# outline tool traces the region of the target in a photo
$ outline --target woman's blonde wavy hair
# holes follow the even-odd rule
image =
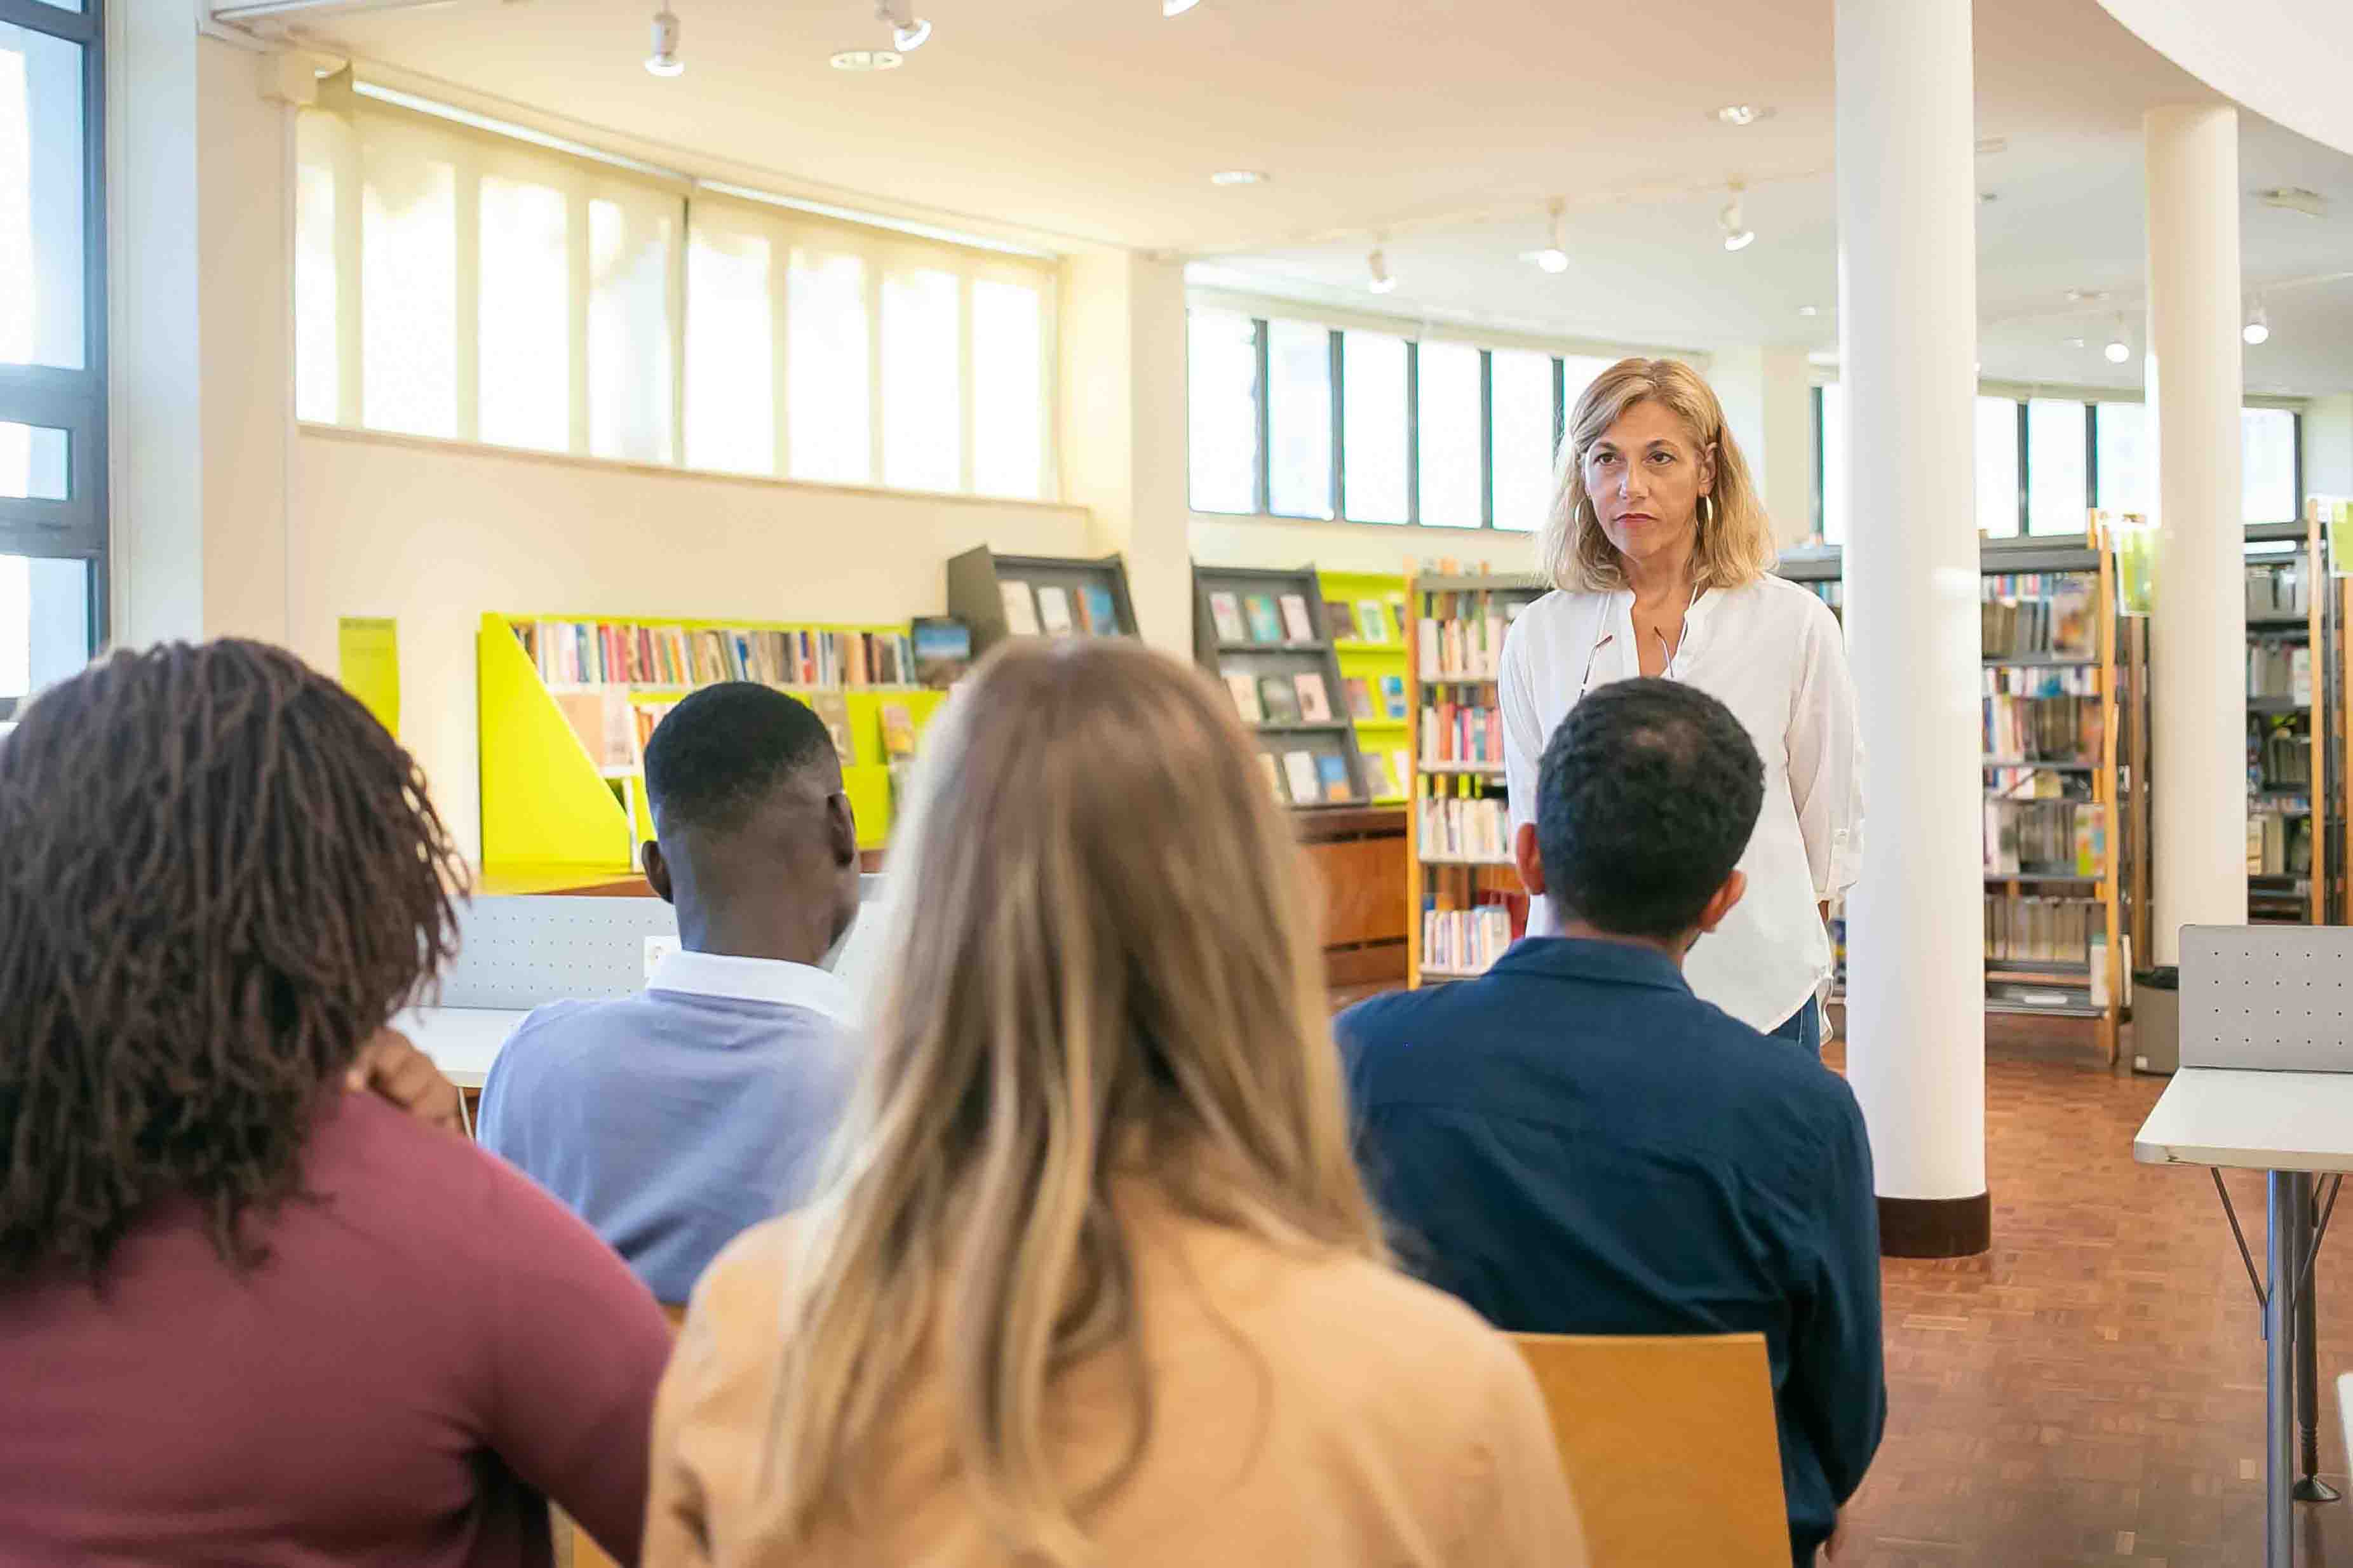
[[[1655,401],[1683,420],[1699,449],[1715,448],[1715,475],[1710,497],[1703,502],[1693,565],[1695,588],[1726,589],[1743,586],[1771,571],[1778,558],[1772,530],[1746,461],[1728,427],[1718,398],[1701,374],[1678,360],[1627,358],[1595,377],[1569,413],[1557,460],[1553,502],[1537,542],[1540,570],[1556,587],[1570,592],[1618,591],[1628,585],[1622,562],[1599,523],[1585,486],[1583,465],[1594,444],[1632,406]]]
[[[1134,1198],[1297,1248],[1383,1257],[1377,1220],[1353,1162],[1313,908],[1292,829],[1224,693],[1198,670],[1126,641],[1010,642],[982,661],[929,731],[910,814],[896,837],[882,992],[830,1183],[806,1215],[788,1274],[764,1535],[783,1543],[859,1517],[861,1483],[882,1466],[890,1418],[916,1376],[941,1381],[965,1485],[1009,1560],[1063,1567],[1094,1561],[1086,1516],[1133,1473],[1149,1437],[1154,1394],[1143,1355]],[[1101,1354],[1127,1385],[1124,1453],[1079,1456],[1084,1485],[1055,1442],[1057,1378]]]

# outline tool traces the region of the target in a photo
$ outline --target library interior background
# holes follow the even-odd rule
[[[1527,900],[1510,860],[1495,660],[1505,627],[1548,587],[1535,554],[1566,413],[1597,373],[1626,355],[1681,359],[1706,376],[1755,473],[1786,575],[1840,616],[1857,682],[1874,863],[1831,921],[1831,1062],[1858,1086],[1889,1199],[1980,1204],[1981,1235],[1883,1262],[1890,1434],[1847,1521],[1848,1564],[2254,1563],[2265,1531],[2264,1165],[2150,1156],[2140,1131],[2202,1034],[2185,925],[2316,942],[2347,922],[2353,572],[2353,11],[2287,0],[1673,0],[1635,11],[1567,0],[0,0],[0,717],[106,647],[236,634],[285,645],[357,691],[416,756],[487,893],[635,887],[646,736],[688,689],[747,678],[806,694],[834,732],[870,868],[887,874],[895,789],[965,662],[1008,637],[1139,637],[1223,682],[1316,870],[1333,1003],[1478,973],[1524,929]],[[2353,1368],[2353,1276],[2322,1247],[2298,1337],[2325,1386],[2301,1410],[2302,1468],[2350,1490],[2334,1379]],[[2295,1504],[2299,1561],[2353,1563],[2353,1502]],[[1982,976],[1965,1005],[1904,979],[1927,942]]]

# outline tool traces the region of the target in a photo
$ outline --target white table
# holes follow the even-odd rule
[[[406,1035],[452,1081],[463,1089],[480,1089],[501,1045],[527,1013],[521,1010],[478,1008],[423,1007],[406,1010],[394,1019],[391,1026]]]
[[[2337,1494],[2316,1479],[2317,1377],[2312,1267],[2326,1225],[2315,1223],[2315,1175],[2353,1173],[2353,1073],[2185,1068],[2176,1074],[2135,1138],[2134,1157],[2139,1163],[2194,1164],[2220,1168],[2256,1169],[2266,1173],[2266,1270],[2257,1288],[2263,1306],[2266,1406],[2265,1568],[2293,1568],[2292,1501],[2327,1501]],[[2295,1435],[2300,1410],[2304,1443],[2302,1477],[2295,1475]]]

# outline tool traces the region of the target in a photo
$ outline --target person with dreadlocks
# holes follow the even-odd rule
[[[355,700],[286,652],[247,641],[119,652],[32,701],[0,752],[0,1561],[309,1564],[341,1562],[531,1568],[551,1562],[550,1498],[618,1559],[635,1561],[642,1522],[651,1400],[669,1352],[669,1329],[650,1295],[583,1224],[494,1157],[347,1083],[364,1047],[452,953],[459,860],[412,760]]]

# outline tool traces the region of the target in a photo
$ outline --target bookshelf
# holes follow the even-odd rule
[[[2332,820],[2335,815],[2329,711],[2342,698],[2342,681],[2332,673],[2332,651],[2342,636],[2337,610],[2341,595],[2331,590],[2323,535],[2323,503],[2315,502],[2304,522],[2249,527],[2245,547],[2249,918],[2258,923],[2327,923],[2330,912]]]
[[[1405,631],[1406,578],[1401,574],[1323,571],[1317,578],[1325,603],[1345,694],[1349,700],[1360,756],[1365,763],[1367,785],[1375,805],[1404,805],[1410,772],[1411,710],[1406,687],[1409,661]],[[1358,704],[1358,682],[1363,682],[1361,709]]]
[[[1244,724],[1254,732],[1270,784],[1279,800],[1297,809],[1364,805],[1372,799],[1331,631],[1333,620],[1314,567],[1281,570],[1194,564],[1196,662],[1224,684]]]
[[[949,560],[946,566],[948,613],[972,628],[974,656],[979,656],[1008,637],[1025,635],[1104,635],[1134,637],[1139,635],[1124,557],[1117,554],[1093,559],[1007,555],[978,546]]]
[[[1407,619],[1411,626],[1407,687],[1412,722],[1408,820],[1408,984],[1472,977],[1481,973],[1525,930],[1528,900],[1512,861],[1497,675],[1504,634],[1521,609],[1549,591],[1549,584],[1531,575],[1416,574],[1406,582]]]
[[[757,679],[811,702],[845,751],[844,787],[858,822],[860,847],[880,847],[892,820],[892,752],[894,731],[903,748],[927,726],[946,693],[913,686],[905,625],[814,626],[807,624],[485,613],[478,630],[478,742],[482,858],[487,870],[517,865],[627,872],[652,829],[643,791],[643,742],[662,713],[694,689],[722,679]]]

